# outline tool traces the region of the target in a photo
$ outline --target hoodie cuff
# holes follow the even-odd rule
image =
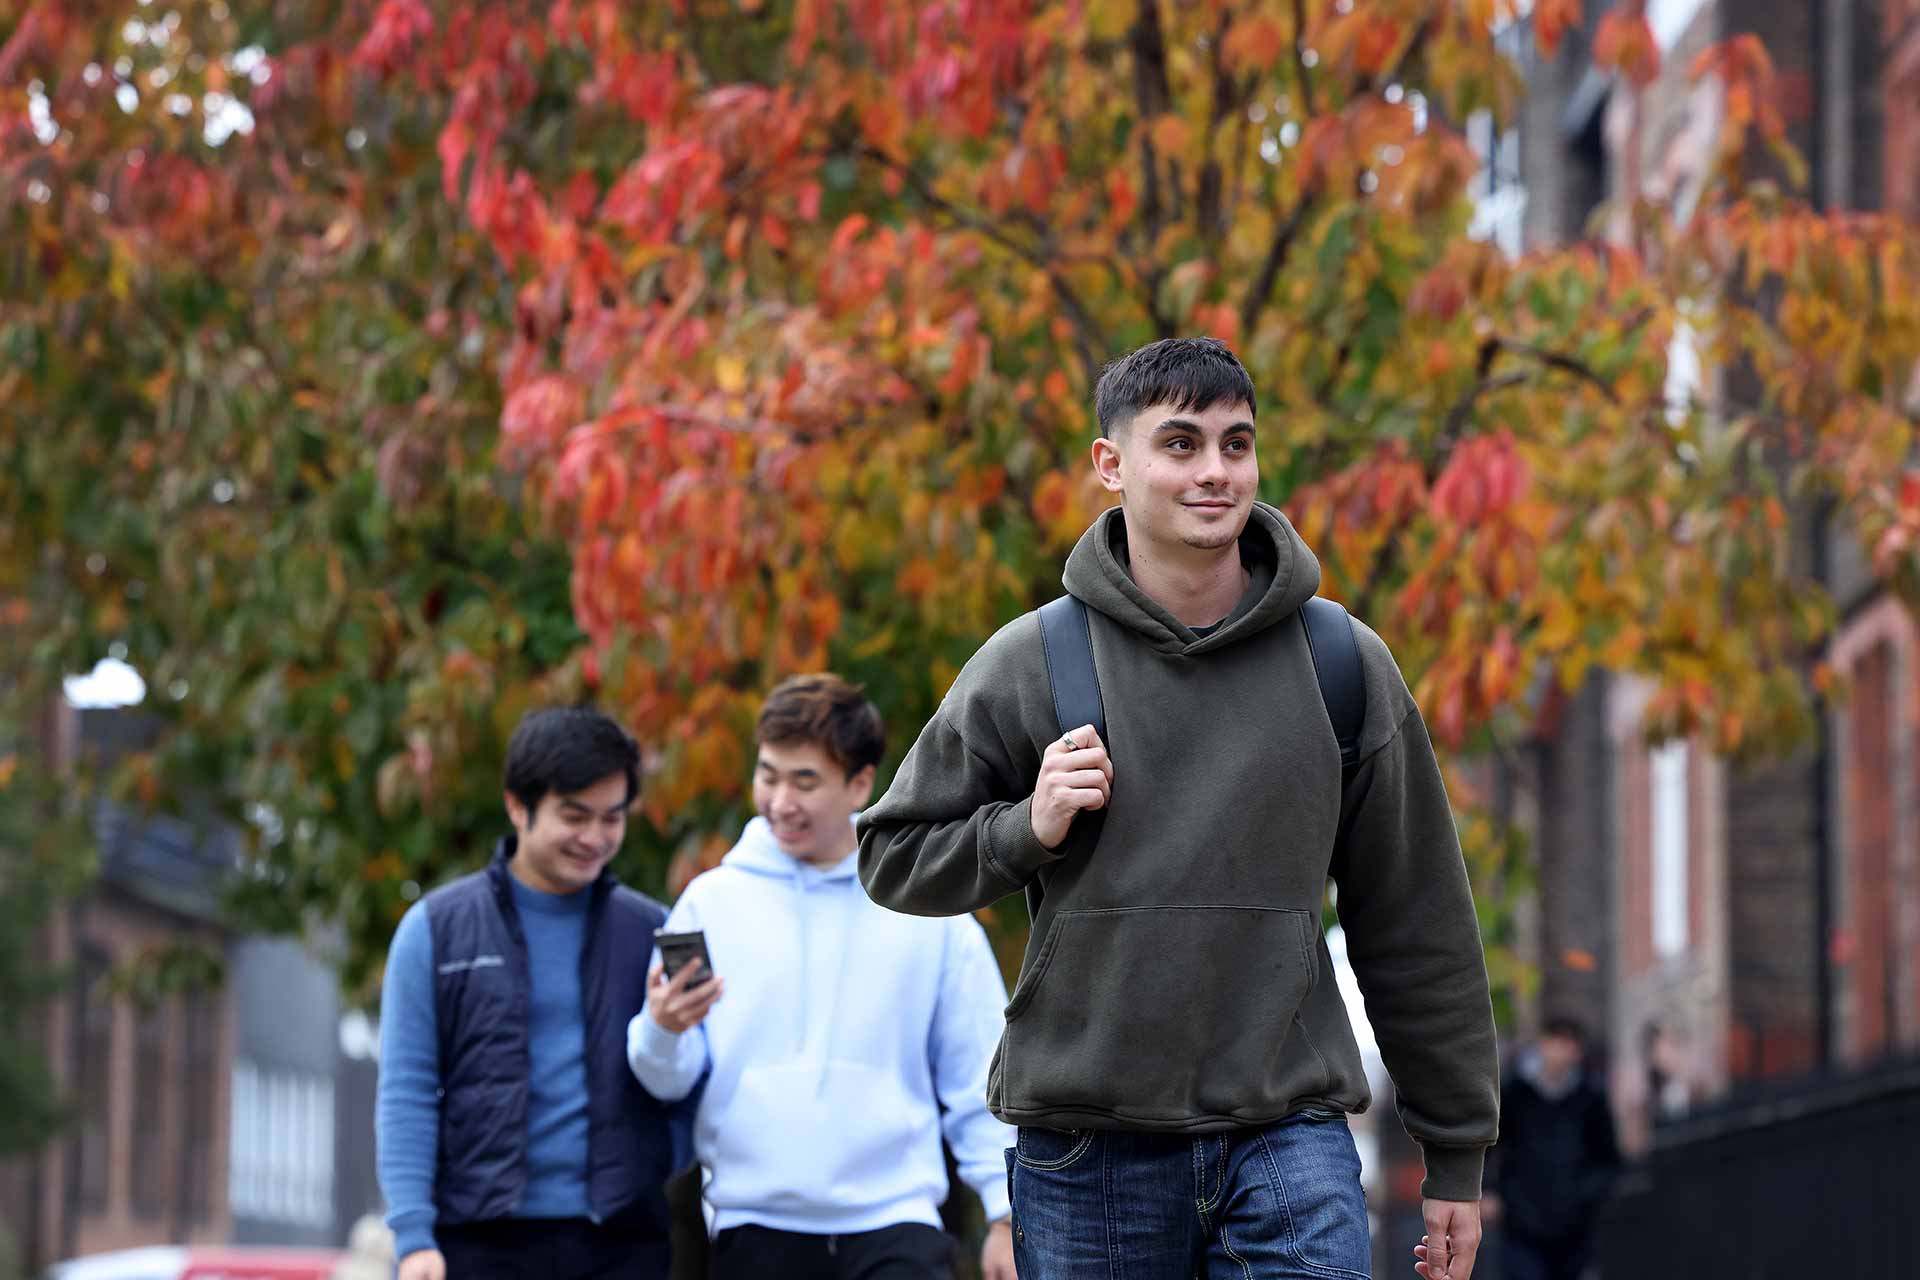
[[[641,1057],[647,1060],[668,1064],[678,1062],[684,1034],[667,1030],[651,1017],[650,1012],[644,1008],[633,1018],[629,1033],[629,1058]]]
[[[1422,1144],[1426,1174],[1421,1186],[1422,1198],[1461,1202],[1479,1201],[1482,1194],[1482,1179],[1486,1148],[1478,1146],[1466,1147]]]
[[[438,1248],[434,1233],[435,1212],[430,1209],[410,1211],[393,1215],[388,1222],[394,1234],[395,1260],[403,1260],[412,1253]]]
[[[985,1183],[974,1188],[982,1203],[984,1218],[989,1225],[1011,1216],[1009,1189],[1005,1177],[987,1179]]]
[[[1046,849],[1034,835],[1031,822],[1032,797],[1030,796],[994,815],[988,822],[986,855],[990,868],[1016,887],[1024,887],[1041,868],[1059,859],[1063,851]]]

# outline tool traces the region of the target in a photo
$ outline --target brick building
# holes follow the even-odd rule
[[[1738,1270],[1747,1238],[1768,1236],[1824,1195],[1822,1237],[1833,1274],[1885,1274],[1873,1260],[1893,1257],[1889,1214],[1873,1215],[1877,1188],[1918,1170],[1889,1140],[1920,1110],[1920,871],[1920,627],[1872,577],[1853,536],[1825,508],[1803,504],[1792,512],[1798,566],[1832,592],[1842,620],[1823,658],[1847,678],[1844,696],[1821,716],[1818,734],[1791,757],[1742,770],[1684,742],[1648,747],[1639,731],[1647,690],[1632,678],[1603,678],[1550,707],[1509,786],[1535,835],[1540,887],[1526,919],[1526,944],[1543,980],[1521,1030],[1549,1011],[1571,1013],[1595,1028],[1624,1140],[1648,1158],[1626,1185],[1612,1239],[1632,1241],[1628,1274],[1709,1276]],[[1700,48],[1751,31],[1771,50],[1794,142],[1809,159],[1811,196],[1825,208],[1920,212],[1920,3],[1915,0],[1834,0],[1783,5],[1742,0],[1655,0],[1646,12],[1663,52],[1661,76],[1645,89],[1609,82],[1588,67],[1577,40],[1553,64],[1527,67],[1532,93],[1517,130],[1527,245],[1577,239],[1600,213],[1602,234],[1624,235],[1625,222],[1606,213],[1633,192],[1664,196],[1684,209],[1705,168],[1720,110],[1717,88],[1685,74]],[[1683,340],[1672,350],[1669,393],[1695,391],[1710,401],[1741,399],[1740,370],[1707,381]]]
[[[102,870],[94,890],[55,915],[38,943],[45,968],[72,974],[68,992],[42,1009],[37,1035],[73,1112],[69,1127],[35,1156],[0,1167],[0,1222],[27,1275],[58,1259],[148,1244],[209,1243],[340,1245],[355,1218],[380,1206],[372,1168],[372,1063],[370,1043],[342,1033],[342,1011],[332,972],[297,941],[236,935],[221,924],[217,883],[238,858],[234,834],[217,825],[103,809],[95,824]],[[187,944],[219,956],[224,980],[172,994],[148,1008],[111,993],[104,980],[155,950]],[[115,752],[141,731],[137,719],[122,712],[76,712],[62,705],[45,744],[62,761],[79,751]]]

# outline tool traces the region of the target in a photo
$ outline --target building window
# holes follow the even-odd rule
[[[1645,17],[1661,54],[1669,54],[1685,34],[1693,19],[1703,6],[1704,0],[1649,0],[1645,7]]]
[[[169,1042],[175,1003],[168,999],[140,1012],[135,1025],[134,1064],[137,1104],[133,1109],[131,1201],[136,1216],[156,1220],[166,1215],[172,1199],[175,1169],[170,1159],[169,1124],[176,1088]]]
[[[250,1062],[238,1061],[234,1067],[229,1187],[230,1206],[235,1216],[307,1226],[330,1226],[333,1221],[334,1098],[332,1080],[319,1075],[263,1069]]]
[[[1483,164],[1471,187],[1474,209],[1469,234],[1477,239],[1491,241],[1510,257],[1518,257],[1524,249],[1524,223],[1526,207],[1526,189],[1521,177],[1519,132],[1514,127],[1497,128],[1492,113],[1481,110],[1468,118],[1466,131],[1468,142]]]
[[[186,997],[183,1096],[183,1171],[185,1183],[180,1192],[185,1219],[194,1224],[209,1224],[214,1218],[214,1139],[216,1124],[220,1004],[214,993],[200,987]]]
[[[1833,948],[1841,965],[1851,1034],[1846,1038],[1857,1060],[1868,1061],[1889,1049],[1899,1024],[1896,905],[1894,851],[1896,838],[1894,709],[1896,664],[1892,646],[1882,642],[1869,649],[1853,668],[1849,710],[1845,794],[1847,831],[1841,931]]]
[[[1686,741],[1674,741],[1655,749],[1650,756],[1652,933],[1655,955],[1664,958],[1685,954],[1689,946],[1689,881],[1690,875],[1689,802],[1690,752]]]
[[[81,1205],[89,1211],[102,1212],[108,1207],[110,1168],[115,1155],[111,1140],[112,1068],[114,1007],[104,988],[111,961],[105,949],[91,942],[83,944],[77,971],[81,1003],[78,1051],[79,1114],[77,1140]]]
[[[1884,204],[1888,212],[1908,217],[1920,217],[1920,155],[1916,155],[1916,138],[1920,136],[1920,5],[1908,0],[1886,5],[1885,19],[1886,29],[1884,160]]]

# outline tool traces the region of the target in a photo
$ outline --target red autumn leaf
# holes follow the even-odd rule
[[[1408,298],[1408,313],[1419,317],[1435,319],[1443,323],[1452,320],[1465,303],[1467,295],[1465,283],[1454,269],[1446,265],[1436,267],[1417,282]]]
[[[586,402],[581,388],[570,379],[555,374],[533,380],[510,395],[501,414],[501,431],[510,451],[524,457],[536,457],[556,447],[567,432],[580,422]]]
[[[1644,14],[1636,8],[1611,10],[1600,17],[1594,39],[1593,52],[1594,64],[1602,70],[1618,72],[1635,85],[1644,86],[1651,83],[1659,74],[1660,58],[1658,45]]]
[[[1580,28],[1583,16],[1583,0],[1536,0],[1532,13],[1532,22],[1538,47],[1543,54],[1550,58],[1555,55],[1566,32]]]
[[[1373,12],[1366,15],[1355,37],[1354,50],[1354,67],[1362,75],[1369,78],[1375,77],[1387,67],[1389,60],[1401,44],[1403,33],[1400,25],[1384,13]]]

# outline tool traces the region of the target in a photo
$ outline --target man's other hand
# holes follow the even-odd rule
[[[410,1253],[398,1263],[397,1280],[446,1280],[446,1264],[443,1254],[436,1249],[422,1249]]]
[[[1415,1270],[1425,1280],[1470,1280],[1481,1237],[1480,1208],[1478,1202],[1458,1202],[1427,1199],[1421,1203],[1427,1233],[1414,1251],[1417,1259]]]
[[[1011,1225],[1009,1219],[1001,1219],[990,1225],[981,1256],[982,1280],[1017,1280]]]
[[[1030,825],[1037,841],[1046,849],[1054,849],[1066,838],[1072,821],[1079,811],[1103,809],[1110,799],[1113,776],[1112,762],[1097,732],[1090,725],[1079,728],[1050,744],[1044,753],[1030,809]]]
[[[663,965],[656,961],[649,971],[646,1007],[648,1014],[659,1027],[673,1034],[680,1034],[701,1023],[724,992],[724,980],[716,977],[696,987],[691,985],[704,971],[704,963],[694,958],[671,979],[665,977]]]

